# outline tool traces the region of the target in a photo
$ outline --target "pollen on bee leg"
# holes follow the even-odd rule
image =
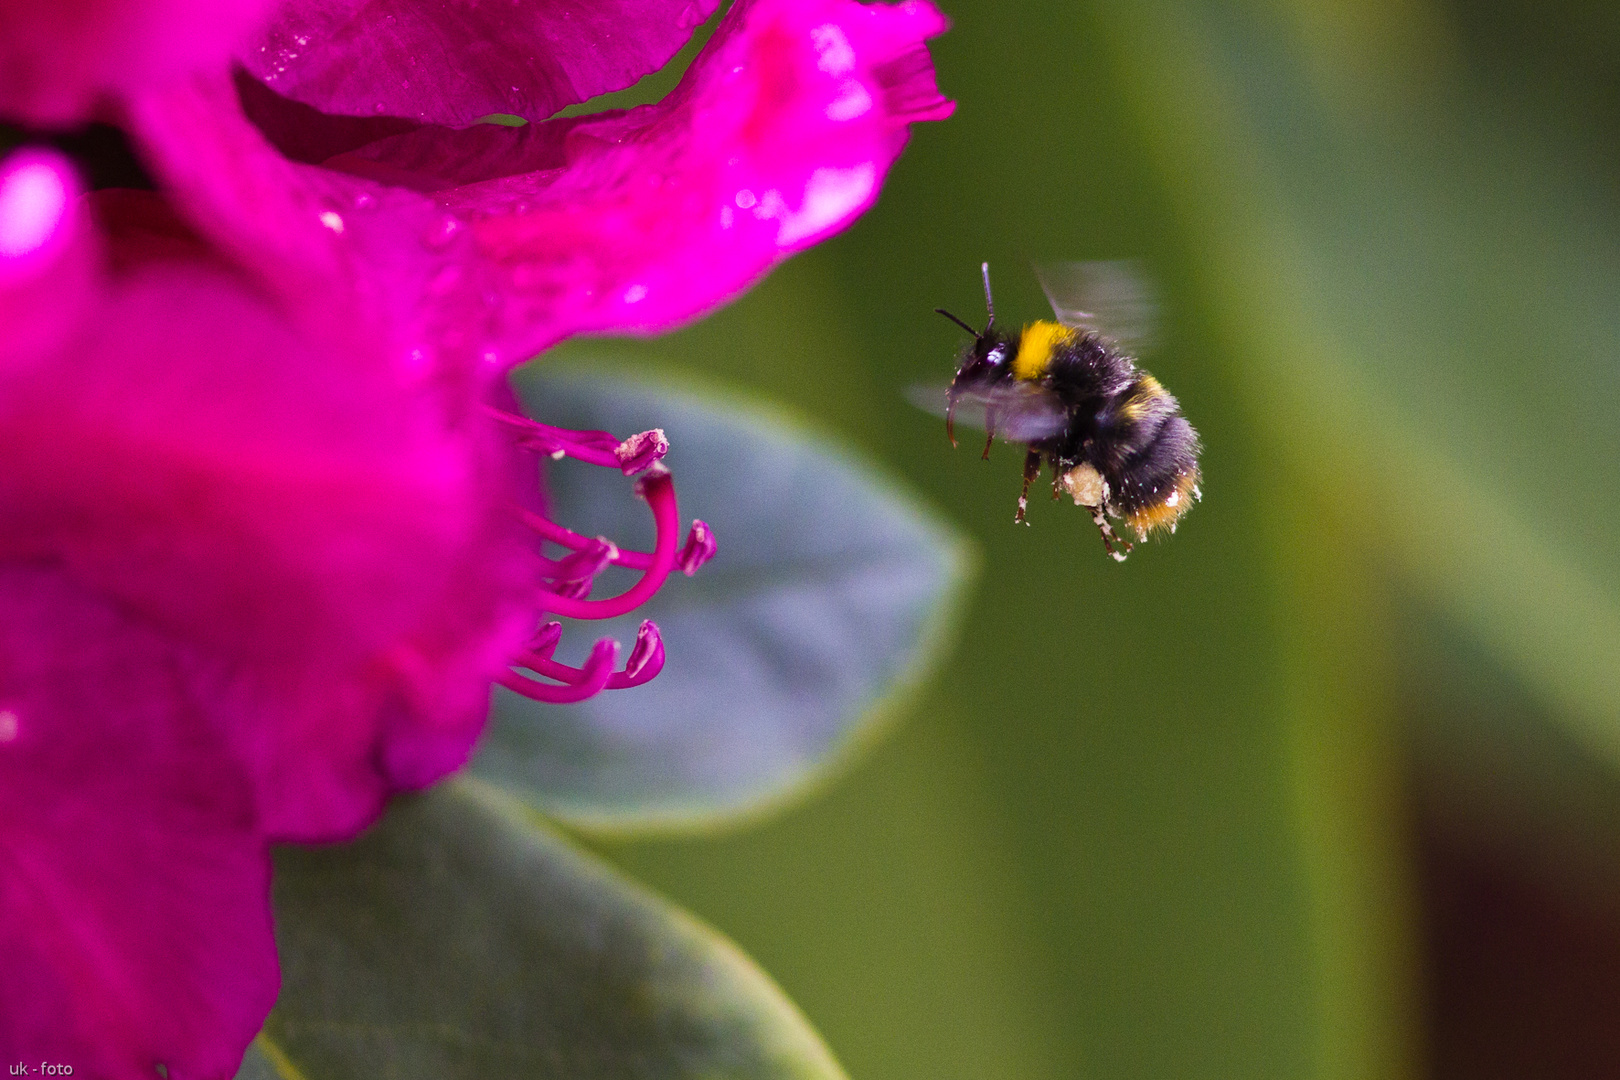
[[[1027,452],[1024,468],[1022,487],[1014,524],[1022,523],[1027,525],[1028,491],[1032,482],[1038,477],[1042,460],[1040,451],[1032,449]]]
[[[1091,507],[1093,520],[1098,529],[1108,554],[1117,562],[1124,562],[1129,552],[1133,549],[1134,545],[1117,536],[1108,521],[1102,504]],[[1116,541],[1123,550],[1115,549]]]
[[[1108,485],[1097,470],[1089,464],[1081,463],[1068,470],[1058,477],[1057,485],[1072,497],[1076,505],[1100,507],[1106,503],[1108,495]]]

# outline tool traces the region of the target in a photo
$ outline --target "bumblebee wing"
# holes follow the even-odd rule
[[[1058,321],[1066,325],[1095,332],[1137,355],[1150,350],[1155,338],[1157,305],[1153,291],[1139,264],[1133,261],[1071,261],[1039,264],[1035,270]]]
[[[1062,432],[1068,426],[1069,418],[1059,399],[1050,392],[1030,383],[1007,383],[992,387],[957,391],[955,395],[954,420],[956,424],[988,431],[993,426],[996,436],[1004,441],[1026,443],[1045,439]],[[949,384],[915,384],[907,388],[905,395],[912,404],[937,416],[945,417],[951,406],[951,388]]]

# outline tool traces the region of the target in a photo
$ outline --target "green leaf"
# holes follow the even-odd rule
[[[278,1047],[262,1034],[248,1048],[235,1080],[304,1080],[290,1064]]]
[[[452,781],[426,794],[397,800],[380,824],[354,844],[330,848],[285,848],[277,852],[274,897],[283,981],[282,995],[238,1080],[341,1080],[345,1078],[660,1078],[838,1080],[844,1075],[814,1032],[770,980],[729,941],[561,840],[519,803],[476,781]]]
[[[697,826],[773,805],[801,790],[867,739],[904,691],[916,686],[939,651],[970,565],[965,542],[863,464],[756,406],[722,403],[647,384],[629,385],[550,374],[524,373],[517,386],[529,412],[549,423],[629,434],[656,426],[665,429],[673,446],[667,458],[684,514],[708,521],[718,538],[719,554],[690,581],[678,577],[634,616],[595,625],[570,625],[558,657],[577,664],[593,639],[606,633],[627,644],[642,616],[657,621],[667,645],[668,665],[651,683],[566,706],[540,705],[502,689],[472,772],[575,824],[600,830]],[[564,460],[549,470],[552,517],[578,531],[646,550],[652,541],[650,517],[625,478],[612,471]],[[612,595],[631,577],[619,570],[600,578],[598,595]]]

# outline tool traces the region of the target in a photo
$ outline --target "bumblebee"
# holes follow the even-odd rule
[[[1051,466],[1053,499],[1065,494],[1090,511],[1108,554],[1122,562],[1134,546],[1115,533],[1109,519],[1121,520],[1141,540],[1160,529],[1173,532],[1181,515],[1200,497],[1199,438],[1173,397],[1154,377],[1139,368],[1117,339],[1099,325],[1098,313],[1140,317],[1145,310],[1138,290],[1118,264],[1063,264],[1041,271],[1041,280],[1057,320],[1029,322],[1019,333],[997,329],[987,262],[982,267],[988,321],[981,332],[944,309],[935,309],[975,337],[962,354],[956,374],[945,393],[946,432],[954,447],[957,420],[975,423],[987,432],[983,456],[987,459],[995,437],[1027,446],[1015,523],[1027,523],[1028,492],[1044,464]]]

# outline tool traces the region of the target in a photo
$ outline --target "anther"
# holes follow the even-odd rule
[[[717,550],[717,542],[712,531],[706,523],[694,518],[684,545],[676,558],[676,566],[687,576],[693,576],[697,570],[713,557]]]
[[[610,541],[600,536],[587,546],[559,560],[543,560],[543,575],[560,582],[590,582],[619,556],[619,549]]]
[[[545,622],[527,644],[527,650],[532,654],[542,656],[548,659],[552,656],[563,632],[562,623],[553,620]]]
[[[648,682],[659,674],[665,664],[665,650],[656,624],[650,620],[644,620],[639,628],[636,640],[623,671],[612,676],[607,683],[607,689],[625,689]]]
[[[654,429],[634,435],[620,443],[614,451],[622,472],[627,476],[640,473],[659,461],[668,453],[670,445],[662,429]]]

